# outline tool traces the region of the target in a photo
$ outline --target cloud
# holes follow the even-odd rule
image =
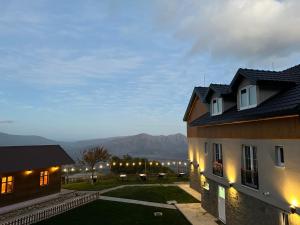
[[[299,27],[300,21],[300,1],[296,0],[286,0],[282,1],[276,0],[229,0],[225,1],[215,0],[178,0],[170,1],[157,1],[160,8],[159,24],[164,28],[170,28],[175,29],[174,36],[182,40],[188,40],[192,41],[192,45],[190,49],[190,54],[208,53],[214,57],[219,57],[230,56],[241,59],[261,59],[267,57],[285,57],[297,53],[300,49],[300,31]]]
[[[10,124],[15,122],[11,120],[0,120],[0,124]]]

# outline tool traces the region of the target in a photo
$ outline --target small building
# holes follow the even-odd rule
[[[0,201],[0,207],[48,195],[60,192],[61,188],[61,165],[71,164],[75,163],[66,152],[58,145],[38,145],[36,146],[14,146],[0,147],[0,180],[1,184]]]

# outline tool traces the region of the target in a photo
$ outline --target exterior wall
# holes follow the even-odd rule
[[[226,224],[233,225],[256,225],[260,224],[267,225],[281,225],[281,210],[266,203],[250,196],[237,191],[236,189],[227,187],[210,179],[206,179],[209,184],[209,190],[204,190],[202,194],[202,207],[207,211],[217,218],[218,218],[218,185],[225,187],[226,193],[226,198],[225,202],[226,208]]]
[[[202,103],[198,97],[197,97],[194,102],[191,108],[190,114],[188,118],[188,123],[191,122],[196,119],[200,117],[200,116],[205,114],[208,110],[206,104]]]
[[[188,127],[187,133],[189,138],[193,137],[218,138],[229,138],[252,139],[300,139],[300,120],[299,116],[294,116],[292,117],[280,118],[269,120],[259,120],[250,122],[227,124],[214,126],[192,127]]]
[[[0,207],[11,204],[43,196],[60,192],[61,186],[61,173],[60,169],[55,171],[50,168],[41,169],[33,170],[31,174],[25,174],[25,171],[22,171],[11,173],[0,174],[0,177],[5,176],[14,176],[14,181],[13,185],[14,185],[13,193],[5,194],[0,194]],[[49,185],[41,187],[39,181],[40,183],[40,172],[45,170],[49,170]]]

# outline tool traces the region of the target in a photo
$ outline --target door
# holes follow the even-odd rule
[[[226,220],[225,207],[225,188],[221,186],[218,186],[218,209],[219,219],[225,224],[226,224]]]

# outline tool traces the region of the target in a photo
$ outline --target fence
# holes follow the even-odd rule
[[[63,203],[43,209],[39,210],[35,212],[24,215],[2,222],[0,222],[0,225],[28,225],[39,222],[43,220],[48,219],[52,217],[68,211],[75,208],[86,204],[96,200],[99,198],[99,193],[92,193],[94,194],[90,194],[74,198]]]

